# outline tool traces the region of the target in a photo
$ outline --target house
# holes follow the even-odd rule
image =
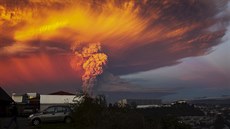
[[[23,99],[23,95],[17,95],[16,93],[12,93],[12,99],[17,103],[22,103]]]
[[[20,94],[22,95],[14,93],[12,95],[12,99],[16,102],[18,107],[19,115],[24,115],[26,116],[36,112],[40,109],[40,95],[37,93],[32,93]]]
[[[73,104],[77,102],[81,99],[80,97],[76,97],[76,95],[74,94],[62,91],[57,91],[59,92],[56,92],[48,94],[28,93],[22,95],[18,95],[15,93],[12,94],[12,99],[16,102],[17,102],[19,108],[19,112],[22,114],[27,115],[35,112],[40,110],[41,111],[45,109],[50,106],[57,105],[69,105]]]
[[[58,92],[51,93],[47,95],[40,95],[40,110],[43,110],[48,107],[54,105],[70,105],[76,103],[76,101],[80,101],[80,97],[76,97],[76,95],[74,94],[62,91],[58,91]]]
[[[0,116],[7,116],[9,113],[9,107],[10,103],[14,102],[13,101],[11,97],[0,87]]]
[[[68,92],[62,91],[57,91],[59,92],[55,92],[48,94],[51,95],[76,95]]]

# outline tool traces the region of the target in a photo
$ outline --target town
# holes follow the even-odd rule
[[[105,104],[107,108],[112,110],[123,109],[134,110],[142,114],[146,117],[154,118],[159,117],[159,118],[170,117],[175,117],[177,122],[180,124],[186,125],[186,128],[197,129],[230,129],[230,98],[226,97],[224,98],[210,99],[188,100],[180,100],[169,103],[163,103],[161,99],[124,99],[120,100],[113,104],[109,103],[110,104]],[[37,93],[26,93],[21,95],[14,93],[10,96],[0,87],[0,99],[1,103],[0,107],[1,119],[10,116],[10,112],[8,107],[11,102],[16,102],[18,107],[20,117],[25,118],[34,113],[40,112],[51,106],[59,105],[65,105],[70,107],[77,103],[81,101],[81,94],[76,94],[60,91],[44,95]],[[105,101],[104,96],[98,96],[104,101]],[[100,105],[102,102],[100,100]]]

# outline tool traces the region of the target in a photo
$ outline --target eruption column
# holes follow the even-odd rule
[[[101,47],[100,43],[92,43],[94,44],[89,44],[89,46],[83,48],[82,50],[78,51],[76,46],[75,45],[72,49],[74,52],[74,56],[71,61],[71,66],[76,70],[80,67],[84,70],[84,74],[82,76],[82,82],[83,82],[82,86],[84,94],[91,94],[93,86],[96,84],[97,80],[97,76],[103,73],[103,69],[105,65],[106,66],[108,58],[106,54],[101,52]]]

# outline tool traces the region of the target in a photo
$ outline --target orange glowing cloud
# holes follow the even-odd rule
[[[15,57],[8,59],[2,59],[0,63],[0,72],[1,70],[0,77],[1,83],[5,83],[10,86],[20,85],[23,86],[27,86],[36,84],[44,82],[59,82],[67,80],[80,80],[80,78],[79,73],[75,73],[70,67],[69,69],[69,61],[67,57],[63,56],[58,56],[52,55],[54,56],[48,56],[44,54],[39,54],[41,55],[34,55],[33,57],[21,58]]]
[[[73,68],[78,71],[79,66],[80,67],[84,69],[84,73],[82,76],[83,85],[82,83],[83,92],[91,94],[93,86],[96,85],[97,80],[97,76],[101,75],[102,74],[104,70],[103,69],[106,64],[107,64],[108,58],[106,54],[101,52],[101,48],[100,43],[93,43],[95,44],[91,44],[87,47],[85,47],[80,51],[76,49],[80,49],[76,47],[78,46],[74,46],[72,47],[75,56],[72,58],[71,63],[72,68]],[[80,57],[80,61],[79,59]]]
[[[77,1],[69,0],[22,0],[18,1],[12,0],[0,0],[0,71],[0,80],[13,80],[14,83],[21,82],[41,80],[56,80],[63,77],[59,72],[64,71],[64,75],[69,77],[73,75],[69,65],[70,59],[73,55],[70,48],[75,44],[85,46],[89,45],[94,42],[101,42],[101,51],[107,54],[110,60],[108,64],[108,71],[120,75],[144,71],[166,66],[177,64],[180,59],[193,56],[203,55],[214,46],[220,43],[220,39],[225,35],[226,27],[224,23],[228,22],[228,16],[216,17],[221,11],[219,7],[225,7],[226,0],[221,0],[221,2],[211,1],[188,0],[184,1],[178,0],[162,0],[158,1],[148,0],[139,1],[129,0],[81,0]],[[76,73],[80,77],[85,71],[81,68],[76,68],[79,69]],[[208,30],[219,23],[221,27],[213,31]],[[76,64],[80,62],[81,58],[75,60]]]

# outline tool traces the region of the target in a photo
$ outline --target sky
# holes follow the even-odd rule
[[[229,23],[230,13],[230,4],[229,0],[160,0],[156,1],[148,0],[81,0],[77,1],[69,0],[0,0],[0,85],[10,94],[14,92],[20,94],[28,92],[38,92],[44,94],[61,90],[71,92],[78,90],[84,89],[85,85],[94,84],[89,86],[95,94],[104,94],[113,101],[124,98],[159,98],[168,101],[179,99],[193,99],[209,97],[213,97],[230,96],[230,27]],[[107,56],[106,60],[102,65],[100,57],[94,58],[88,58],[95,54],[99,55],[102,54]],[[97,50],[90,50],[95,43],[100,44]],[[93,74],[88,76],[88,80],[84,80],[87,74]],[[84,57],[84,53],[89,54]]]

